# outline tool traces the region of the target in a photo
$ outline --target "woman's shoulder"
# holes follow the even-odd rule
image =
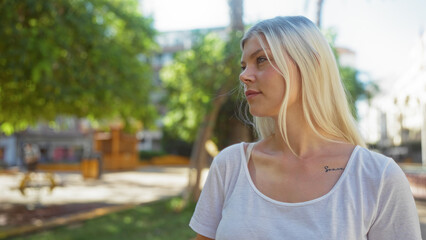
[[[357,146],[355,149],[358,158],[360,158],[366,161],[366,164],[370,164],[384,167],[384,166],[388,165],[390,161],[393,161],[393,159],[389,157],[384,155],[381,153],[374,150],[371,150],[365,147]]]
[[[229,146],[221,150],[217,156],[215,157],[214,162],[217,165],[221,166],[225,165],[232,164],[240,163],[241,160],[244,156],[244,146],[247,144],[243,142],[239,143],[237,143]]]
[[[388,161],[392,159],[386,156],[381,153],[374,150],[369,149],[365,147],[359,146],[358,145],[355,149],[355,150],[360,157],[362,157],[367,160],[370,160],[376,163],[383,164]]]
[[[244,142],[240,142],[242,143],[237,143],[224,148],[219,153],[215,158],[218,159],[226,159],[231,158],[240,157],[240,156],[242,152],[242,148],[244,148]]]
[[[393,159],[378,152],[363,147],[357,146],[355,156],[357,161],[357,165],[362,168],[363,172],[368,174],[370,177],[380,178],[392,176],[396,177],[397,176],[402,176],[404,175],[401,169],[398,165]]]

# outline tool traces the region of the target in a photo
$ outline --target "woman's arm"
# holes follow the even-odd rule
[[[196,206],[194,213],[190,221],[189,226],[193,229],[196,234],[200,234],[194,239],[200,240],[207,239],[214,239],[216,234],[217,229],[222,217],[223,205],[225,197],[224,192],[224,179],[221,177],[225,174],[223,172],[222,174],[218,165],[218,160],[223,162],[221,163],[223,166],[226,159],[219,160],[219,154],[213,162],[210,168],[209,173],[199,199]]]
[[[202,235],[198,234],[196,238],[193,240],[215,240],[210,238],[209,238]]]
[[[395,162],[391,159],[382,177],[383,181],[382,185],[379,191],[379,197],[377,213],[368,234],[368,239],[381,240],[398,240],[402,239],[407,240],[417,240],[421,239],[420,225],[415,203],[412,194],[408,180],[406,178],[404,173]]]

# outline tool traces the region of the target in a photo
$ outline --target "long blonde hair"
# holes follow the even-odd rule
[[[291,148],[287,135],[286,116],[290,85],[290,73],[285,57],[289,57],[297,67],[300,72],[301,80],[301,97],[304,116],[308,124],[317,135],[324,139],[332,141],[332,138],[342,139],[355,145],[365,146],[365,142],[360,135],[349,107],[334,55],[327,41],[315,24],[305,17],[301,16],[290,16],[286,17],[278,17],[259,22],[248,30],[241,41],[241,49],[244,49],[245,42],[252,37],[257,37],[264,51],[266,47],[264,40],[265,39],[270,49],[278,71],[283,77],[286,85],[284,98],[280,110],[278,120],[279,131],[287,144]],[[254,126],[261,139],[268,137],[276,132],[274,120],[269,117],[254,117]]]

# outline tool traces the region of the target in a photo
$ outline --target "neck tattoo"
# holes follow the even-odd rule
[[[346,168],[329,168],[329,166],[324,166],[325,172],[334,171],[342,171]]]

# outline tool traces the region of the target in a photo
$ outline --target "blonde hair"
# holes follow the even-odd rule
[[[322,138],[331,141],[335,141],[331,138],[342,139],[352,144],[366,147],[365,143],[359,133],[349,107],[335,58],[329,44],[314,23],[302,16],[290,16],[286,17],[278,17],[259,22],[248,30],[241,41],[241,49],[244,49],[244,44],[249,38],[257,37],[265,53],[266,46],[264,40],[265,38],[276,64],[276,69],[283,77],[286,85],[284,98],[280,110],[278,118],[279,131],[292,151],[287,137],[286,112],[289,99],[290,79],[291,74],[287,63],[286,57],[296,65],[301,77],[301,96],[304,118],[313,131]],[[254,117],[254,126],[261,139],[268,137],[276,132],[274,119],[268,117]]]

